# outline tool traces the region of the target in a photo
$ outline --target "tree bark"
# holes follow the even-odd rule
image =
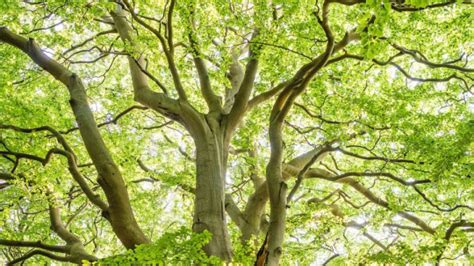
[[[226,225],[225,206],[225,185],[226,163],[228,154],[228,150],[223,143],[223,133],[218,127],[214,127],[206,122],[204,122],[204,133],[193,135],[196,147],[196,183],[194,212],[193,231],[200,233],[207,229],[212,235],[212,239],[204,248],[205,252],[211,256],[216,256],[226,261],[230,261],[232,257],[232,253],[230,240]]]
[[[104,191],[110,207],[104,212],[105,217],[110,221],[114,232],[126,248],[130,249],[140,244],[149,243],[149,241],[140,228],[136,220],[131,206],[127,189],[120,171],[111,157],[109,152],[105,145],[97,128],[95,120],[90,109],[82,82],[73,73],[70,83],[68,87],[71,95],[70,103],[77,120],[82,138],[85,144],[87,150],[98,172],[98,182]]]
[[[266,261],[267,265],[279,265],[280,257],[282,253],[282,245],[284,237],[286,216],[286,199],[287,183],[283,180],[282,171],[283,148],[282,137],[281,122],[277,120],[277,123],[270,123],[270,127],[269,134],[271,146],[271,156],[266,171],[266,176],[270,202],[270,222],[268,232],[268,256]]]

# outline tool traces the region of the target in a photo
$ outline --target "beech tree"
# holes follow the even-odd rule
[[[119,264],[164,263],[222,264],[226,262],[262,265],[298,263],[305,265],[388,263],[472,263],[473,201],[474,64],[471,58],[474,50],[474,10],[470,1],[382,0],[259,1],[139,0],[93,1],[38,0],[4,1],[0,2],[0,156],[0,242],[3,260],[8,263],[76,263]]]

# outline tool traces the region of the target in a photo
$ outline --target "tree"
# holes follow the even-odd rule
[[[0,74],[0,113],[2,225],[0,240],[6,260],[12,264],[24,261],[49,259],[70,262],[93,261],[128,250],[128,254],[115,260],[162,260],[216,263],[214,256],[224,261],[278,265],[280,260],[327,263],[338,260],[351,262],[412,263],[457,259],[471,262],[469,234],[473,231],[472,147],[474,124],[472,107],[474,30],[470,26],[474,13],[469,1],[376,1],[342,0],[310,1],[73,1],[7,1],[1,4],[0,51],[3,61]],[[188,247],[202,245],[205,257],[199,251]],[[180,228],[185,225],[195,233]]]

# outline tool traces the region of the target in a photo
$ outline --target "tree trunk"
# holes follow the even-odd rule
[[[282,170],[283,151],[282,130],[282,125],[284,116],[277,117],[277,119],[272,119],[274,117],[272,112],[272,114],[269,130],[269,136],[271,148],[271,152],[270,159],[267,165],[266,172],[266,177],[270,202],[270,222],[268,232],[268,256],[266,262],[269,266],[278,265],[282,252],[282,246],[284,238],[286,215],[286,199],[287,185],[283,179]]]
[[[210,126],[206,126],[205,133],[199,136],[194,137],[196,148],[196,171],[197,173],[196,182],[193,231],[200,233],[206,230],[212,234],[212,238],[208,244],[203,248],[208,255],[216,256],[226,261],[230,261],[232,256],[231,244],[227,230],[224,204],[225,196],[225,178],[228,149],[223,146],[223,135],[219,129],[211,130]]]

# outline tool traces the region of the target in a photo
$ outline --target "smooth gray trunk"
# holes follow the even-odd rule
[[[209,231],[212,235],[212,240],[203,248],[208,255],[216,256],[226,261],[230,261],[232,256],[231,244],[227,230],[224,202],[225,198],[225,175],[226,169],[227,149],[224,148],[222,135],[219,130],[208,130],[204,135],[195,137],[196,151],[196,182],[194,214],[193,231],[198,232]]]

